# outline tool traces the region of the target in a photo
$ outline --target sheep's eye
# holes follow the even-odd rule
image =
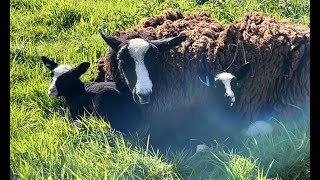
[[[126,45],[123,49],[122,47],[120,51],[119,51],[117,56],[118,60],[126,60],[129,55],[128,50],[126,47]]]
[[[158,50],[155,48],[150,48],[146,53],[144,58],[146,62],[151,62],[156,59],[158,58]]]
[[[233,78],[231,81],[231,86],[234,87],[238,87],[239,84],[238,84],[237,80]]]

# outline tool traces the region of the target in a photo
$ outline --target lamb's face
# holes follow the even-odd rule
[[[88,69],[89,65],[89,63],[85,62],[80,64],[78,67],[74,68],[69,65],[59,65],[53,61],[43,56],[42,59],[43,62],[48,69],[51,70],[51,83],[48,90],[48,94],[52,96],[66,96],[70,97],[74,94],[79,94],[79,93],[84,91],[84,86],[80,79],[79,79],[82,74]]]
[[[205,85],[210,87],[213,83],[215,87],[215,92],[217,99],[221,100],[222,95],[226,98],[222,98],[222,101],[226,103],[232,107],[236,100],[234,90],[239,90],[238,87],[238,82],[243,81],[244,77],[248,76],[247,75],[250,71],[251,67],[251,63],[245,63],[238,69],[233,73],[235,74],[227,73],[228,72],[217,73],[214,77],[214,81],[212,84],[213,75],[205,68],[202,68],[198,69],[198,77],[200,81],[201,82]],[[203,61],[201,62],[205,62],[207,61]],[[241,88],[240,85],[239,88]]]
[[[148,40],[140,38],[136,38],[128,40],[124,42],[120,41],[114,37],[108,36],[105,33],[101,28],[100,33],[103,38],[107,44],[111,47],[116,54],[117,60],[119,62],[117,67],[124,77],[127,85],[131,91],[133,96],[134,101],[139,104],[146,104],[150,103],[151,96],[153,89],[153,83],[150,77],[150,73],[153,68],[157,66],[156,62],[158,53],[168,50],[178,45],[186,40],[186,36],[174,37],[167,38],[156,40]]]
[[[48,94],[52,96],[58,96],[62,94],[60,93],[59,93],[58,89],[61,89],[61,83],[63,83],[67,78],[63,77],[66,76],[64,74],[73,69],[71,66],[67,65],[60,65],[58,66],[52,70],[51,75],[51,83],[48,90]],[[69,84],[65,82],[64,84]],[[64,76],[62,76],[63,74]]]
[[[235,101],[235,95],[232,89],[233,87],[231,86],[237,86],[237,78],[233,75],[230,73],[222,72],[224,73],[217,74],[214,79],[215,83],[215,85],[217,88],[221,88],[221,86],[223,86],[225,90],[224,96],[227,98],[228,102],[230,102],[230,106],[234,106],[233,105]]]

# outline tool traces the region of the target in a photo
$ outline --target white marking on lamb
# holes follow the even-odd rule
[[[60,65],[54,69],[53,72],[54,74],[53,75],[51,84],[48,91],[48,94],[52,96],[57,96],[58,94],[58,92],[56,86],[56,81],[58,77],[67,72],[71,70],[72,69],[74,69],[69,65]]]
[[[273,131],[273,126],[268,123],[264,121],[256,121],[252,123],[245,132],[245,135],[248,136],[254,136],[260,134],[262,135],[269,134]]]
[[[150,94],[152,91],[152,83],[150,79],[149,74],[146,67],[144,63],[144,57],[146,53],[150,46],[150,44],[144,40],[139,38],[135,38],[130,40],[129,39],[128,48],[129,53],[134,60],[135,62],[135,69],[137,77],[137,81],[135,87],[137,95],[140,94]]]
[[[226,91],[225,96],[230,97],[231,99],[230,107],[231,106],[232,106],[235,101],[235,97],[234,93],[231,88],[231,80],[236,77],[230,73],[222,72],[224,73],[221,73],[215,76],[215,81],[220,80],[224,84]]]

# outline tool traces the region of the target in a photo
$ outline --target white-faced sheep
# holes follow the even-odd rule
[[[178,11],[167,11],[163,14],[152,18],[145,18],[137,27],[121,32],[115,32],[113,36],[109,36],[100,31],[103,38],[110,47],[106,56],[96,63],[100,72],[96,81],[114,81],[119,88],[131,88],[133,95],[143,99],[136,92],[136,88],[141,88],[141,84],[149,86],[150,101],[135,101],[139,104],[148,103],[140,107],[146,117],[160,114],[161,117],[175,111],[182,112],[183,116],[179,118],[161,118],[168,121],[156,121],[155,130],[169,137],[160,136],[159,139],[172,139],[185,124],[194,124],[194,128],[202,123],[207,130],[199,128],[204,132],[215,132],[219,125],[228,119],[245,119],[247,123],[244,127],[248,127],[249,122],[257,121],[261,115],[274,116],[282,114],[288,114],[285,110],[289,109],[293,111],[295,106],[308,107],[310,91],[309,86],[310,67],[309,52],[310,33],[308,27],[287,22],[277,21],[271,17],[250,13],[242,20],[238,20],[225,27],[218,22],[212,19],[208,13],[200,13],[183,15]],[[218,118],[213,125],[209,125],[199,120],[204,116],[203,111],[198,111],[200,107],[208,108],[207,112],[212,114],[211,118]],[[168,45],[172,48],[162,52],[153,42],[165,42],[164,47]],[[225,127],[221,127],[220,131],[225,131]],[[132,52],[139,52],[139,57]],[[226,104],[230,109],[223,108]],[[138,84],[136,78],[141,78]],[[230,123],[230,126],[239,126],[234,124]],[[128,78],[129,76],[134,77],[133,80]],[[215,116],[221,114],[226,116]],[[174,44],[169,42],[173,40]],[[235,79],[236,83],[232,84]],[[275,114],[278,110],[279,114]]]
[[[90,65],[88,62],[84,62],[74,68],[69,65],[60,65],[46,57],[42,56],[42,60],[45,65],[52,73],[51,85],[48,90],[49,95],[54,96],[63,96],[66,102],[69,110],[70,121],[75,121],[86,113],[93,113],[99,117],[103,118],[105,120],[110,122],[111,127],[124,133],[132,132],[137,130],[143,121],[139,110],[129,94],[121,93],[112,82],[91,82],[85,85],[80,79],[81,75],[86,72]]]

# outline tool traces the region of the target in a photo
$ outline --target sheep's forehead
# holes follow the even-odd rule
[[[63,74],[73,69],[70,65],[60,65],[53,70],[54,75],[53,73],[53,78],[55,78],[55,79],[62,75]]]
[[[136,38],[128,41],[128,49],[129,53],[131,56],[136,62],[141,61],[144,59],[144,55],[145,55],[150,46],[150,44],[146,41],[140,38]]]
[[[215,76],[215,81],[219,80],[224,81],[229,81],[233,79],[234,78],[236,77],[230,73],[222,72],[224,73],[221,73]]]

